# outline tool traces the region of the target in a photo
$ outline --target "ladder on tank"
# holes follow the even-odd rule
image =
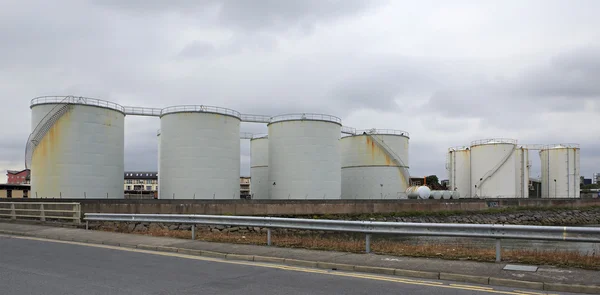
[[[72,109],[74,103],[80,102],[81,103],[85,103],[84,98],[77,98],[73,96],[67,96],[47,113],[38,124],[33,131],[29,136],[27,140],[25,154],[25,165],[26,169],[30,169],[33,153],[35,149],[54,124],[67,112]]]
[[[513,145],[512,149],[505,155],[503,159],[484,175],[477,184],[476,187],[477,189],[481,189],[481,185],[483,184],[497,172],[508,160],[513,154],[518,146],[514,145]],[[475,194],[475,197],[477,197],[477,194]]]
[[[410,175],[408,170],[406,166],[403,162],[401,158],[394,152],[392,148],[387,145],[384,141],[376,136],[378,134],[372,133],[371,132],[366,134],[384,151],[391,157],[393,162],[397,165],[406,181],[406,187],[410,187]]]

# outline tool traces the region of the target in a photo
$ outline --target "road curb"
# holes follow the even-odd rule
[[[32,233],[24,232],[18,232],[7,230],[0,230],[0,234],[42,238],[61,241],[73,241],[86,244],[107,245],[125,248],[134,248],[162,252],[175,252],[190,255],[231,260],[250,261],[282,264],[302,267],[306,267],[326,269],[334,269],[340,271],[352,271],[376,274],[391,275],[417,278],[447,280],[488,285],[502,286],[533,289],[539,290],[577,293],[600,294],[600,286],[554,283],[548,283],[480,276],[464,275],[465,274],[431,272],[367,266],[361,265],[354,265],[326,262],[291,259],[275,257],[247,255],[228,253],[182,248],[141,244],[135,245],[104,241],[92,241],[75,238],[67,239],[63,239],[54,235],[36,235]]]

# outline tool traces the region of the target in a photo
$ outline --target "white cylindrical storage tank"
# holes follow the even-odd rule
[[[157,180],[159,184],[160,184],[160,163],[161,151],[160,144],[161,146],[160,133],[161,135],[160,128],[157,132],[158,150],[157,173]],[[160,198],[160,185],[159,185],[157,189],[157,198],[161,199]]]
[[[518,146],[516,140],[508,139],[487,139],[472,142],[471,147],[471,196],[481,198],[527,198],[529,191],[528,187],[529,181],[529,165],[528,150]]]
[[[339,141],[341,133],[341,120],[334,116],[315,114],[290,114],[273,117],[268,125],[269,159],[269,194],[271,199],[340,199],[341,191],[341,174]]]
[[[250,167],[251,179],[251,191],[252,199],[269,199],[269,148],[269,141],[266,135],[250,139],[251,153],[251,163]]]
[[[341,153],[341,190],[343,199],[407,199],[406,191],[410,182],[408,162],[408,155],[409,135],[406,131],[394,130],[384,130],[370,129],[372,130],[358,131],[355,135],[343,137],[340,141]]]
[[[471,159],[470,151],[469,147],[453,147],[448,149],[446,169],[447,168],[449,183],[449,190],[458,192],[459,195],[464,198],[469,198],[471,191],[471,177],[470,173]]]
[[[240,114],[232,110],[218,107],[204,106],[176,106],[163,109],[161,113],[160,158],[159,190],[161,199],[240,199]]]
[[[542,172],[542,198],[580,198],[580,149],[578,144],[555,144],[543,148],[540,153]]]
[[[92,98],[72,97],[41,97],[33,100],[31,104],[32,116],[32,138],[40,137],[32,151],[30,167],[31,171],[31,198],[124,198],[124,108],[117,104]]]

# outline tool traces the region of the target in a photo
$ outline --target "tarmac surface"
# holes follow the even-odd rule
[[[425,294],[476,294],[471,292],[498,292],[506,294],[526,294],[515,291],[527,291],[531,294],[572,294],[556,292],[562,291],[595,293],[595,289],[584,289],[585,286],[600,286],[599,272],[570,268],[540,267],[534,272],[502,270],[506,264],[404,257],[269,247],[265,246],[216,243],[169,238],[95,231],[81,229],[12,223],[0,223],[0,250],[0,286],[6,286],[0,294],[74,294],[83,292],[90,294],[187,294],[184,286],[192,287],[196,284],[204,288],[202,294],[231,294],[243,288],[245,293],[260,292],[264,294],[363,294],[375,292],[417,294],[422,290],[429,290]],[[36,287],[56,290],[51,293]],[[66,293],[70,287],[78,292]],[[174,293],[161,287],[173,288]],[[332,287],[341,288],[332,292]],[[468,286],[463,288],[451,284]],[[216,289],[222,281],[221,289]],[[440,282],[446,287],[438,287]],[[78,289],[87,286],[91,289]]]

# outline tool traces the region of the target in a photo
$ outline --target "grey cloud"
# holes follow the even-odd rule
[[[294,26],[298,26],[304,31],[311,30],[314,24],[323,21],[328,21],[359,13],[367,9],[375,7],[387,2],[380,0],[315,0],[293,1],[266,0],[248,1],[222,0],[207,0],[203,1],[183,0],[166,2],[158,0],[142,1],[144,0],[120,1],[116,0],[108,1],[92,1],[98,5],[138,14],[175,12],[185,16],[194,17],[211,15],[214,11],[216,20],[219,25],[242,31],[275,31],[286,30]]]
[[[271,36],[263,34],[236,34],[228,41],[221,45],[217,46],[205,41],[199,40],[194,41],[188,44],[182,49],[178,55],[178,57],[185,58],[215,58],[239,54],[248,51],[255,53],[266,52],[276,49],[277,45],[277,40]]]

